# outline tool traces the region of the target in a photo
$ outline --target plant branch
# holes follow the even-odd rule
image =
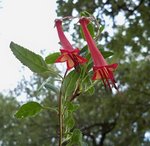
[[[60,134],[59,139],[59,146],[62,146],[62,136],[63,138],[62,127],[63,127],[62,124],[63,124],[62,121],[62,97],[61,92],[60,90],[59,100],[58,98],[59,106],[58,104],[59,108],[58,106],[59,116],[59,136]]]
[[[67,69],[62,80],[60,92],[58,100],[58,105],[59,119],[59,134],[60,132],[59,141],[59,146],[62,146],[63,134],[63,112],[62,111],[63,107],[61,106],[63,106],[62,101],[62,86],[65,78],[67,74]]]

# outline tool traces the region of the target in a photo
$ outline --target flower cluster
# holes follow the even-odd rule
[[[103,56],[97,47],[95,42],[90,33],[87,26],[90,22],[90,20],[89,19],[85,17],[81,17],[79,21],[80,24],[85,38],[86,39],[89,50],[90,51],[93,62],[93,71],[94,73],[92,79],[95,80],[101,79],[103,81],[105,88],[108,87],[111,91],[111,86],[112,84],[114,88],[117,89],[116,82],[114,78],[113,71],[117,68],[118,64],[117,63],[109,65],[107,63]],[[62,48],[63,49],[60,49],[61,54],[62,55],[57,58],[56,62],[66,62],[67,64],[67,70],[73,69],[72,68],[84,63],[87,62],[87,59],[86,59],[81,56],[80,55],[80,51],[77,47],[75,50],[67,39],[63,31],[62,24],[62,20],[58,19],[55,20],[55,25],[57,29],[58,34]]]

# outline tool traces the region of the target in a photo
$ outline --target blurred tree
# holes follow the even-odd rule
[[[16,119],[14,116],[16,112],[23,103],[18,102],[15,98],[12,98],[18,96],[24,100],[29,101],[36,100],[44,106],[47,107],[56,107],[57,103],[56,102],[56,96],[55,92],[51,90],[47,90],[44,86],[41,90],[37,91],[40,87],[40,86],[45,79],[47,75],[46,74],[42,77],[35,74],[35,75],[31,77],[30,81],[25,80],[25,78],[22,79],[14,91],[10,91],[10,97],[6,97],[2,95],[0,95],[0,113],[1,117],[0,124],[0,145],[3,146],[28,146],[26,145],[36,146],[40,145],[41,146],[58,145],[58,131],[57,133],[58,125],[58,115],[54,112],[48,109],[43,111],[38,115],[37,116],[26,119]],[[48,88],[51,88],[50,83],[54,85],[55,83],[54,84],[55,77],[51,76],[47,85],[49,85]],[[21,97],[25,95],[26,99],[25,99]],[[53,68],[55,68],[54,65]]]
[[[81,103],[81,107],[76,117],[78,121],[78,126],[82,129],[85,136],[86,141],[88,141],[89,145],[98,146],[108,145],[113,146],[125,146],[130,145],[134,146],[141,145],[145,146],[150,144],[150,136],[147,140],[144,135],[150,130],[149,124],[150,122],[150,110],[149,112],[150,104],[150,81],[148,73],[150,69],[149,65],[150,59],[150,26],[149,28],[150,22],[150,1],[146,0],[137,0],[133,1],[127,0],[116,0],[112,1],[108,0],[96,0],[92,1],[84,0],[57,0],[58,5],[57,12],[58,16],[79,15],[82,11],[86,11],[94,15],[98,19],[100,20],[100,24],[106,26],[98,41],[103,46],[105,50],[114,50],[114,56],[107,61],[113,62],[117,62],[116,61],[120,64],[118,70],[116,77],[118,82],[120,93],[115,94],[111,95],[102,90],[101,89],[100,84],[97,85],[95,94],[91,96],[84,96],[79,97],[79,102]],[[81,36],[76,34],[76,32],[72,32],[73,40],[79,43]],[[118,19],[122,19],[124,23],[120,24]],[[79,30],[79,27],[75,26],[73,27],[77,30]],[[69,30],[66,24],[65,30]]]
[[[150,136],[148,141],[145,140],[145,132],[150,130],[149,126],[150,118],[150,80],[148,76],[148,71],[150,70],[149,61],[145,61],[137,62],[134,61],[129,63],[124,64],[118,72],[123,75],[120,77],[126,85],[124,89],[121,93],[114,95],[109,94],[104,91],[100,90],[100,86],[96,86],[96,91],[94,95],[90,96],[83,96],[79,97],[79,101],[81,104],[80,110],[76,116],[78,125],[82,130],[85,136],[85,138],[89,143],[89,145],[100,146],[100,145],[121,146],[125,146],[130,145],[135,146],[140,145],[144,145],[149,142],[150,144]],[[137,72],[137,69],[141,70]],[[141,74],[142,71],[142,76]]]
[[[141,55],[145,56],[149,53],[150,41],[150,16],[149,18],[150,12],[149,8],[150,6],[150,1],[148,0],[132,0],[134,1],[126,0],[116,0],[112,1],[108,0],[95,0],[91,1],[85,0],[57,0],[58,5],[57,12],[58,16],[72,16],[79,15],[81,12],[86,11],[92,14],[94,14],[95,17],[100,20],[100,24],[101,24],[107,27],[106,28],[103,33],[102,33],[100,38],[101,42],[105,45],[105,48],[110,49],[115,51],[115,54],[120,55],[119,57],[123,57],[127,52],[128,54],[127,50],[131,50],[131,52],[140,52]],[[73,39],[78,42],[80,42],[78,40],[79,36],[78,35],[74,33],[73,35]],[[124,22],[124,23],[120,25],[118,25],[119,20]],[[75,29],[79,29],[79,27],[75,26]],[[110,31],[109,27],[112,27],[111,31]],[[117,16],[119,15],[120,17]]]
[[[35,117],[26,119],[23,119],[19,120],[14,117],[14,115],[17,110],[20,103],[17,102],[14,98],[10,97],[5,97],[1,95],[0,96],[0,113],[1,117],[0,124],[0,145],[3,146],[25,146],[29,145],[34,146],[39,146],[58,145],[57,138],[57,130],[58,126],[57,117],[56,113],[54,113],[50,111],[45,110]],[[52,104],[50,100],[50,98],[46,98],[42,103],[44,104],[42,105]]]

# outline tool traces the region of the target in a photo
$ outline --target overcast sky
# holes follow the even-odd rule
[[[45,50],[45,54],[56,51],[59,49],[58,42],[58,38],[56,32],[54,28],[54,20],[56,17],[56,4],[55,0],[1,0],[0,7],[1,5],[0,12],[0,68],[0,92],[8,89],[12,89],[16,86],[17,80],[18,82],[21,78],[22,74],[24,74],[28,79],[28,76],[32,74],[30,70],[26,68],[26,70],[20,73],[21,67],[22,66],[20,62],[15,58],[10,50],[9,45],[11,41],[13,41],[35,52],[40,54],[40,50]]]

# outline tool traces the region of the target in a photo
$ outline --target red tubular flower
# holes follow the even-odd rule
[[[97,47],[95,42],[91,36],[89,31],[87,27],[88,23],[89,25],[90,20],[84,17],[79,20],[79,21],[81,25],[84,35],[88,45],[89,51],[90,49],[91,56],[93,60],[94,65],[93,69],[94,73],[92,80],[93,78],[93,80],[102,79],[103,82],[105,87],[105,89],[107,85],[111,91],[111,87],[110,84],[112,84],[115,88],[116,89],[118,90],[116,85],[115,84],[116,82],[114,78],[113,71],[117,68],[118,64],[114,64],[108,65],[106,61]]]
[[[67,70],[68,70],[79,65],[80,64],[85,63],[87,60],[79,55],[80,50],[76,48],[75,50],[67,39],[65,35],[64,34],[62,27],[62,21],[60,19],[56,19],[55,21],[55,25],[57,29],[58,35],[60,40],[61,46],[62,44],[62,49],[60,49],[61,53],[61,56],[57,58],[56,62],[67,62]]]

